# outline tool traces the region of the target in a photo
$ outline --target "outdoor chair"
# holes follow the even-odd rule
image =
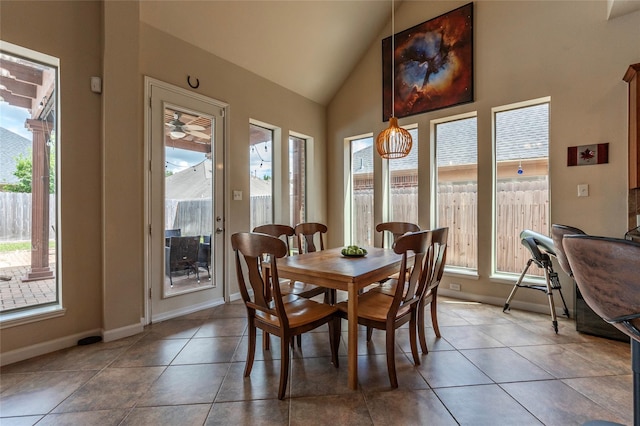
[[[175,229],[166,229],[165,232],[165,246],[167,247],[169,246],[170,238],[176,236],[181,236],[181,230],[182,229],[179,228]]]
[[[257,328],[263,330],[263,334],[272,334],[280,337],[281,350],[280,377],[278,398],[283,400],[286,390],[290,359],[289,343],[293,337],[317,328],[324,324],[329,324],[329,339],[334,367],[338,367],[339,324],[340,320],[336,315],[337,307],[292,295],[282,295],[279,286],[272,286],[272,297],[269,301],[265,296],[266,286],[270,285],[262,267],[263,259],[268,258],[270,265],[270,280],[278,283],[277,259],[286,256],[287,248],[284,241],[269,235],[257,233],[237,233],[231,236],[232,247],[235,252],[238,285],[247,310],[249,344],[244,374],[247,378],[251,372],[255,353]],[[248,291],[248,285],[252,291]]]
[[[182,272],[186,271],[188,277],[191,272],[195,273],[198,283],[200,282],[198,266],[198,257],[200,241],[200,236],[175,236],[170,238],[169,249],[169,268],[168,272],[171,288],[173,285],[173,274],[177,272]]]
[[[202,241],[199,245],[198,259],[197,266],[207,269],[208,279],[211,280],[210,266],[211,252],[211,235],[207,235],[202,237]]]

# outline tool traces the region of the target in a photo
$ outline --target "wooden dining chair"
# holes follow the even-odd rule
[[[278,394],[278,399],[283,399],[286,391],[290,359],[289,343],[293,337],[317,328],[324,324],[329,324],[329,337],[333,364],[338,368],[339,320],[337,307],[292,295],[282,295],[279,286],[272,286],[273,296],[270,301],[265,298],[265,286],[271,285],[264,276],[262,265],[264,255],[268,256],[270,267],[270,279],[278,283],[277,259],[285,256],[287,252],[286,244],[276,237],[264,234],[243,232],[231,235],[231,243],[236,257],[236,270],[239,288],[247,310],[249,342],[244,377],[248,377],[251,372],[255,355],[256,339],[256,332],[258,328],[269,334],[280,336],[281,353],[280,380]],[[252,292],[247,289],[249,285]]]
[[[295,232],[294,228],[288,225],[280,224],[264,224],[253,228],[253,233],[262,233],[270,235],[281,239],[285,242],[287,251],[286,256],[291,255],[290,240],[295,236]]]
[[[409,232],[415,232],[420,231],[420,227],[416,224],[408,222],[383,222],[376,225],[376,231],[383,233],[382,247],[387,249],[387,240],[385,232],[389,232],[392,237],[392,241],[391,248],[395,244],[396,240],[401,236]]]
[[[405,282],[396,283],[394,296],[390,297],[382,292],[370,291],[359,296],[358,303],[358,323],[365,326],[386,331],[386,350],[389,379],[392,387],[397,389],[398,385],[395,363],[395,337],[396,329],[409,322],[409,334],[412,353],[415,365],[419,365],[420,361],[417,345],[416,330],[418,314],[418,310],[425,286],[427,276],[426,272],[432,267],[430,252],[432,232],[426,230],[404,235],[397,240],[393,250],[398,254],[402,255],[399,271],[411,270],[408,274],[400,273],[398,277]],[[337,304],[339,315],[346,319],[348,306],[347,302],[341,302]]]
[[[385,248],[393,248],[398,238],[407,233],[420,231],[420,227],[416,224],[408,222],[385,222],[379,223],[376,227],[376,231],[382,233],[382,247]],[[387,247],[387,241],[388,241],[386,233],[391,234],[392,240],[390,246],[391,247]],[[390,278],[397,278],[397,274],[393,274]]]
[[[314,252],[318,250],[316,243],[316,238],[319,245],[319,250],[324,250],[324,241],[323,236],[327,231],[327,226],[319,223],[299,223],[294,229],[297,240],[299,254]],[[295,294],[299,296],[309,298],[324,294],[324,299],[325,303],[333,303],[331,297],[331,293],[328,289],[312,284],[295,281],[289,282],[288,287],[283,286],[282,291],[285,293]]]
[[[406,222],[383,222],[376,225],[376,231],[382,233],[382,248],[392,248],[399,237],[407,233],[420,231],[420,227],[414,223]],[[389,279],[398,280],[398,273],[394,273],[394,274],[383,280],[364,289],[363,291],[375,290],[380,291],[381,290],[389,295],[393,295],[395,290],[392,286],[393,281],[389,284]],[[368,327],[367,330],[367,341],[370,341],[372,337],[373,329]],[[391,244],[388,244],[388,239],[386,233],[389,233],[391,237]]]
[[[442,278],[446,262],[446,256],[448,236],[448,227],[443,227],[432,230],[432,238],[429,257],[431,257],[430,269],[426,272],[428,273],[424,290],[418,311],[418,335],[422,351],[424,354],[428,353],[428,348],[426,343],[425,322],[425,312],[427,305],[430,305],[431,320],[434,331],[437,338],[441,338],[437,317],[437,303],[438,287]]]
[[[303,223],[300,223],[295,226],[295,232],[297,236],[297,240],[299,253],[306,253],[318,251],[317,243],[319,243],[319,250],[324,250],[324,236],[328,229],[326,225],[314,222],[307,222]]]
[[[292,294],[301,297],[310,298],[326,293],[324,288],[313,284],[297,281],[293,281],[286,279],[279,279],[280,290],[283,295]],[[265,224],[254,228],[253,232],[263,233],[269,235],[282,239],[285,243],[287,248],[287,256],[292,254],[289,239],[295,236],[295,229],[289,225],[279,224]],[[263,341],[263,347],[269,350],[269,338],[266,334]],[[301,347],[301,336],[297,336],[298,347]],[[268,296],[270,291],[267,288]],[[292,340],[292,346],[294,341]]]

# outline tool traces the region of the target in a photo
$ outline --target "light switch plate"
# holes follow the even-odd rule
[[[587,184],[579,184],[577,187],[577,193],[578,197],[588,197],[589,195],[589,185]]]
[[[237,201],[242,200],[242,191],[236,190],[234,190],[233,193],[233,200]]]

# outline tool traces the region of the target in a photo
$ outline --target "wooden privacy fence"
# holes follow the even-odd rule
[[[165,203],[165,229],[181,229],[181,235],[208,235],[212,233],[212,226],[211,222],[213,216],[211,199],[201,199],[185,200],[167,199]],[[251,222],[253,227],[263,224],[272,223],[273,219],[272,196],[250,196]]]
[[[497,270],[504,272],[520,273],[530,257],[530,253],[521,243],[519,235],[522,230],[529,229],[548,235],[549,224],[548,217],[548,184],[546,180],[518,182],[498,182],[497,201]],[[469,268],[477,268],[478,249],[477,242],[477,184],[440,184],[439,188],[438,209],[439,226],[449,226],[447,265]],[[375,225],[373,221],[373,189],[354,190],[353,208],[355,244],[372,244]],[[416,215],[418,202],[417,187],[391,189],[390,199],[394,220],[417,223]],[[530,268],[529,273],[542,276],[542,271],[537,268]]]
[[[212,231],[212,204],[211,199],[173,200],[168,199],[165,203],[165,229],[180,229],[183,236],[211,235]]]
[[[0,241],[27,241],[31,239],[32,198],[32,194],[26,193],[0,192]],[[51,193],[49,200],[49,222],[50,226],[49,235],[49,239],[55,239],[56,212],[55,195]]]

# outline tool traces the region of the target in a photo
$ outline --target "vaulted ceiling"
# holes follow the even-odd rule
[[[327,105],[367,50],[375,41],[391,18],[391,0],[216,0],[182,1],[140,1],[140,16],[142,21],[237,65],[323,105]],[[640,10],[640,0],[606,0],[603,4],[603,19],[611,19]],[[403,0],[394,0],[396,11]],[[461,5],[460,1],[451,1],[453,8]],[[475,0],[476,4],[491,0]]]
[[[349,0],[237,1],[141,1],[140,12],[141,21],[194,45],[323,105],[329,102],[360,59],[389,21],[391,14],[391,0]],[[395,0],[396,8],[401,0]]]

